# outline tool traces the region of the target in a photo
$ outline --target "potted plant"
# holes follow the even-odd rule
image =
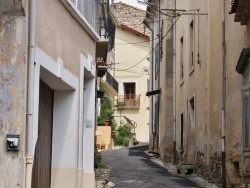
[[[104,150],[105,150],[105,148],[106,144],[104,143],[101,144],[101,149]]]
[[[115,139],[115,132],[113,130],[111,133],[111,138],[114,139]]]
[[[105,120],[104,123],[105,126],[109,126],[109,120]]]

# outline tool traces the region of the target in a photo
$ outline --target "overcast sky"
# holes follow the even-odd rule
[[[124,3],[129,4],[144,10],[146,9],[146,6],[142,5],[138,3],[137,4],[137,0],[114,0],[115,3],[120,2],[120,1]]]

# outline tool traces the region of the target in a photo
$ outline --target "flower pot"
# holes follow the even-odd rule
[[[106,120],[105,119],[104,126],[109,126],[109,122],[110,121]]]
[[[105,146],[102,145],[101,148],[103,150],[105,150]]]

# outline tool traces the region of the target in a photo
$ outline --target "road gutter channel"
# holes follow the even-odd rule
[[[158,156],[157,158],[154,154],[151,154],[148,150],[144,152],[149,156],[149,159],[156,164],[168,170],[169,173],[176,176],[184,177],[189,180],[195,183],[199,186],[203,188],[219,188],[214,184],[210,183],[206,180],[205,180],[197,175],[198,174],[182,175],[177,173],[177,168],[171,163],[165,163],[160,160]]]

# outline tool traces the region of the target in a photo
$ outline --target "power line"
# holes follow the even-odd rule
[[[123,41],[126,42],[125,44],[121,43],[116,43],[116,45],[126,45],[133,44],[138,46],[147,47],[151,47],[149,46],[141,45],[138,43],[145,43],[150,41],[151,40],[146,41],[138,42],[133,43],[120,38],[116,37],[115,38]]]
[[[148,53],[150,54],[147,54],[144,58],[134,65],[126,69],[120,70],[116,70],[119,71],[126,71],[131,69],[139,64],[149,56],[156,48],[159,44],[160,43],[156,44],[156,46]],[[167,35],[170,31],[171,31],[173,27],[176,23],[180,17],[181,16],[179,16],[172,25],[171,27],[167,32],[162,38],[163,40]]]

